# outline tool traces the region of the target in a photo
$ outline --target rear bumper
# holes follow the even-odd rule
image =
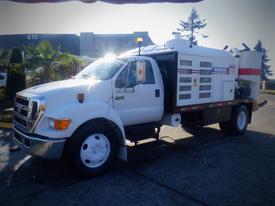
[[[13,126],[13,139],[16,144],[25,152],[31,155],[42,157],[48,159],[57,159],[61,158],[63,154],[63,150],[66,139],[56,139],[38,136],[39,135],[28,135],[21,132]]]

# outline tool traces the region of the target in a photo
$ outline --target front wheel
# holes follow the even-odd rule
[[[92,127],[87,126],[83,128],[76,134],[72,137],[72,141],[70,143],[71,153],[70,157],[74,166],[78,172],[86,176],[93,176],[98,175],[106,171],[111,165],[114,161],[116,157],[118,149],[118,145],[117,140],[108,127],[102,129],[102,125],[96,128]]]
[[[221,122],[219,123],[220,129],[224,132],[234,134],[244,134],[247,128],[248,123],[249,119],[248,111],[246,106],[242,105],[241,105],[233,111],[232,115],[231,120],[225,122]]]

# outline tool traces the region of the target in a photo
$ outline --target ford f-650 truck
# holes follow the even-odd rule
[[[251,120],[253,110],[257,110],[260,78],[261,54],[253,51],[241,51],[234,49],[227,51],[195,46],[190,47],[190,43],[178,37],[167,42],[163,45],[153,45],[130,51],[118,57],[101,58],[89,65],[74,77],[68,80],[54,82],[33,87],[17,93],[15,100],[13,125],[14,135],[14,141],[27,153],[45,158],[60,158],[65,155],[70,159],[76,169],[84,175],[96,175],[106,170],[117,157],[127,161],[127,151],[126,140],[136,142],[142,139],[158,136],[161,126],[168,125],[175,127],[182,125],[206,125],[219,123],[221,131],[237,134],[243,134]]]

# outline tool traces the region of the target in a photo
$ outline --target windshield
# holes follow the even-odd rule
[[[80,72],[74,77],[79,78],[94,78],[100,80],[106,80],[112,78],[115,73],[119,70],[124,63],[125,63],[126,59],[118,58],[111,58],[113,59],[105,58],[101,58],[94,62],[89,65]]]

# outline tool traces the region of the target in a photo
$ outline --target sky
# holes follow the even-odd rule
[[[199,45],[221,49],[226,45],[241,48],[241,43],[244,42],[250,47],[254,47],[258,39],[262,40],[264,47],[268,50],[271,61],[269,63],[272,67],[273,72],[275,73],[275,0],[205,0],[198,3],[165,3],[133,4],[117,5],[99,2],[88,4],[80,2],[68,2],[52,4],[48,3],[30,4],[19,3],[4,1],[0,1],[0,34],[39,33],[69,33],[92,32],[100,34],[109,33],[131,33],[135,31],[147,31],[155,44],[163,43],[167,40],[172,38],[171,33],[175,31],[179,26],[179,20],[186,20],[190,13],[192,8],[196,9],[202,19],[206,19],[208,26],[201,31],[210,37],[206,39],[198,38]]]

